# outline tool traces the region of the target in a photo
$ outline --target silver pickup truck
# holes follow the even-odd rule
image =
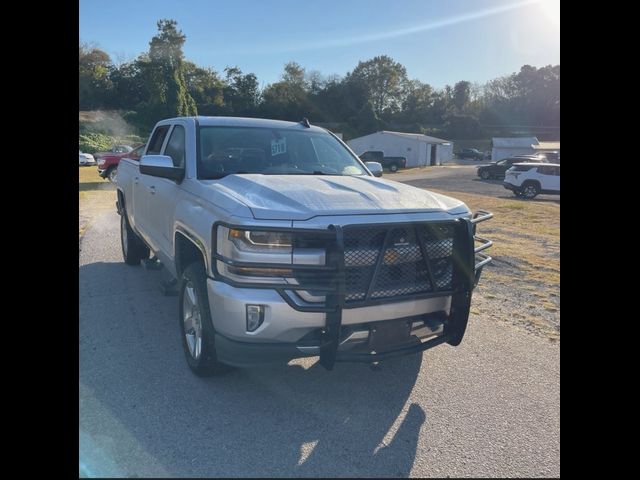
[[[327,370],[342,361],[376,363],[391,357],[421,352],[439,344],[459,345],[465,333],[473,290],[484,266],[492,259],[483,252],[492,242],[475,235],[476,224],[493,216],[487,212],[471,213],[463,201],[373,176],[381,171],[378,163],[363,163],[346,144],[326,130],[309,124],[306,119],[298,123],[260,119],[217,117],[181,117],[158,122],[140,160],[122,159],[117,182],[117,210],[121,217],[121,242],[125,263],[137,266],[152,253],[178,282],[180,331],[188,365],[197,375],[212,375],[232,366],[246,367],[316,355]]]

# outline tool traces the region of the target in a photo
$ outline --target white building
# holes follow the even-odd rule
[[[560,152],[560,142],[539,142],[536,137],[516,137],[504,138],[494,137],[492,140],[492,160],[495,161],[508,157],[516,155],[532,155],[537,153],[556,152]]]
[[[453,155],[453,143],[447,140],[420,134],[407,133],[388,131],[380,131],[375,133],[352,139],[346,142],[356,154],[360,155],[367,151],[382,151],[385,156],[400,156],[407,158],[407,167],[438,165],[451,160]]]
[[[558,152],[558,158],[551,163],[560,163],[560,142],[550,142],[542,141],[537,144],[531,145],[536,153]]]

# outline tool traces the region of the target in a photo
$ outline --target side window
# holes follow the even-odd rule
[[[543,166],[539,167],[538,168],[538,173],[544,175],[553,175],[553,167]]]
[[[553,175],[556,176],[560,176],[560,167],[553,167]]]
[[[149,143],[148,149],[146,153],[148,155],[156,155],[160,154],[164,140],[166,136],[170,126],[166,125],[161,126],[157,127]]]
[[[166,146],[164,154],[171,157],[175,167],[184,167],[185,157],[185,134],[184,127],[180,125],[176,125],[173,130]]]

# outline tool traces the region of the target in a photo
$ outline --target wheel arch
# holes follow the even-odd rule
[[[187,266],[194,261],[200,261],[204,267],[206,272],[210,271],[207,259],[206,251],[204,246],[196,237],[186,230],[179,228],[174,232],[174,254],[176,273],[178,278],[181,276]]]
[[[523,188],[529,184],[537,185],[538,189],[541,189],[541,184],[539,180],[535,179],[528,179],[524,181],[523,181],[521,185],[521,188]]]

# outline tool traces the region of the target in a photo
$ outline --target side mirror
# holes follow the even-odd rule
[[[173,180],[183,180],[185,172],[183,167],[174,167],[172,158],[164,155],[146,155],[140,158],[140,173],[157,177],[167,178]]]
[[[378,162],[366,162],[365,164],[366,166],[372,174],[376,177],[381,177],[383,173],[383,169],[382,165]]]

